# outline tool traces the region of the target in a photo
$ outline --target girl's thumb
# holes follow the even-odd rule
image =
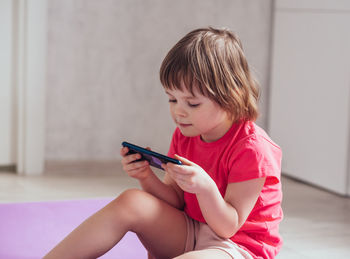
[[[179,160],[185,165],[194,165],[194,163],[187,159],[176,154],[175,153],[175,158]]]

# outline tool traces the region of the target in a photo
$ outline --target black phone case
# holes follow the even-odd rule
[[[136,160],[135,162],[145,160],[147,160],[151,166],[153,166],[162,170],[164,170],[161,166],[162,163],[167,163],[169,162],[174,163],[179,165],[183,164],[179,160],[166,156],[156,152],[148,150],[139,146],[123,141],[122,144],[123,147],[128,147],[129,149],[128,155],[129,154],[133,154],[138,153],[141,155],[141,159]]]

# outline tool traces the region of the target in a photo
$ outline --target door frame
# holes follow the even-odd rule
[[[45,131],[45,98],[46,76],[47,38],[47,0],[13,0],[14,45],[15,51],[13,60],[14,64],[13,79],[13,85],[16,92],[16,104],[17,123],[16,127],[17,131],[17,152],[16,170],[18,174],[27,175],[31,175],[42,174],[44,170]]]

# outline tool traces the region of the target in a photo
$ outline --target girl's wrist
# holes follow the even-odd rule
[[[197,193],[196,195],[198,196],[202,196],[207,197],[205,196],[210,195],[217,192],[218,190],[217,186],[213,179],[210,178],[210,179],[205,186],[205,188],[204,188]]]
[[[152,179],[155,175],[152,169],[150,167],[148,170],[147,168],[147,172],[143,175],[145,176],[141,177],[138,179],[141,185],[145,184],[151,180],[152,180]]]

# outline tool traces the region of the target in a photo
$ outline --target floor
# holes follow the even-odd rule
[[[284,194],[283,205],[285,217],[280,226],[280,230],[285,242],[283,247],[277,258],[283,259],[336,258],[350,258],[350,198],[345,198],[305,184],[283,176],[282,181]],[[108,163],[90,162],[82,164],[73,162],[71,163],[51,163],[46,166],[46,172],[41,176],[21,176],[7,170],[0,172],[0,203],[79,199],[85,199],[101,197],[114,197],[124,190],[131,187],[138,187],[138,182],[122,173],[120,163]],[[162,172],[157,173],[161,176]]]

